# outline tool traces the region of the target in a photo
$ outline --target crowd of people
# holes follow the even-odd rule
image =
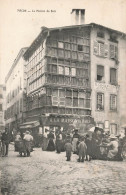
[[[66,152],[67,161],[71,161],[72,154],[77,154],[78,156],[78,162],[84,162],[85,160],[89,161],[93,159],[108,160],[113,160],[122,161],[123,159],[122,151],[124,147],[124,144],[126,147],[126,136],[122,137],[121,136],[117,136],[104,132],[102,129],[95,127],[94,131],[90,134],[84,134],[86,135],[79,134],[79,133],[78,129],[73,129],[75,130],[70,133],[68,133],[68,131],[59,129],[54,132],[53,130],[46,130],[44,134],[42,134],[41,139],[41,146],[43,151],[56,151],[57,153]],[[15,145],[15,151],[19,152],[19,153],[21,157],[24,152],[24,156],[28,156],[29,157],[31,152],[33,151],[33,142],[34,140],[32,135],[31,135],[30,131],[26,131],[26,132],[21,134],[20,132],[17,132],[17,136],[16,134],[14,141]],[[10,137],[6,128],[5,130],[2,134],[1,138],[2,146],[2,156],[8,156],[8,149],[10,141]]]
[[[91,159],[110,160],[116,160],[121,161],[123,160],[122,153],[123,146],[126,142],[126,138],[124,136],[123,138],[120,136],[116,136],[112,134],[106,133],[102,130],[101,129],[96,127],[92,135],[87,134],[83,135],[82,135],[78,133],[78,129],[74,129],[73,134],[67,133],[67,131],[63,131],[59,130],[54,133],[52,129],[48,134],[42,136],[42,150],[53,151],[57,150],[55,151],[58,153],[65,151],[66,151],[67,162],[68,161],[72,158],[71,157],[72,153],[78,155],[78,162],[84,162],[84,160],[86,160],[90,161]]]
[[[31,133],[28,131],[27,131],[23,134],[22,134],[19,132],[17,132],[17,134],[14,139],[14,141],[15,151],[19,152],[19,153],[21,157],[24,152],[24,156],[28,156],[29,157],[31,152],[33,149],[33,136],[29,134]],[[9,131],[8,133],[8,129],[5,129],[5,132],[4,130],[1,136],[1,149],[2,157],[7,157],[8,155],[8,153],[9,145],[11,141],[11,137]]]

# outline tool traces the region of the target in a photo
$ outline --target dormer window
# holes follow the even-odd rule
[[[97,33],[97,37],[102,38],[104,38],[104,32],[102,31],[98,31]]]
[[[118,42],[117,39],[117,35],[113,33],[111,34],[110,35],[110,41],[118,43],[116,42]]]

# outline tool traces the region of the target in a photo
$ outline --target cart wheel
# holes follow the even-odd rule
[[[26,157],[26,153],[24,153],[24,157]]]
[[[18,153],[20,154],[20,157],[22,157],[22,152]]]

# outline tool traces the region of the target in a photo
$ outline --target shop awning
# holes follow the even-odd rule
[[[20,129],[27,129],[36,127],[40,125],[39,121],[30,121],[32,122],[27,122],[20,125]]]

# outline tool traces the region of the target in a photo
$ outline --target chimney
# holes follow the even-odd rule
[[[78,25],[85,24],[85,9],[72,9],[71,15],[72,17],[72,25]]]

